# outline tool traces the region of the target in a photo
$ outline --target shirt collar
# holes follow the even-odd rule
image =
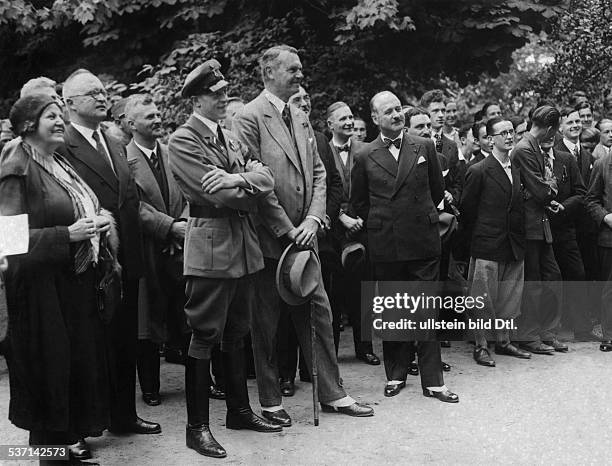
[[[270,92],[271,91],[266,90],[265,95],[266,97],[279,112],[281,115],[287,103],[282,100],[282,99],[275,95]]]
[[[74,122],[69,123],[80,133],[86,138],[86,139],[91,140],[93,139],[93,135],[95,131],[99,131],[99,127],[95,130],[93,130],[89,128]]]
[[[509,156],[508,156],[506,161],[503,161],[492,153],[491,154],[496,161],[505,169],[510,167],[511,165],[510,159]]]
[[[134,140],[134,144],[150,159],[153,153],[154,152],[155,152],[158,146],[157,144],[157,140],[154,149],[149,149],[143,146],[136,142],[135,138]]]
[[[393,140],[399,139],[403,141],[403,139],[404,131],[401,131],[399,135],[395,138]],[[380,137],[383,142],[386,140],[391,139],[386,136],[383,136],[382,132],[381,134],[380,132]]]
[[[216,138],[217,134],[218,128],[218,123],[211,120],[199,114],[194,112],[193,115],[207,126],[215,136]]]
[[[341,147],[345,144],[339,144],[332,136],[332,144],[336,147]],[[350,151],[352,138],[349,138],[346,144],[347,145],[348,145]]]
[[[564,137],[563,140],[564,143],[569,150],[573,153],[577,148],[578,152],[580,149],[580,145],[579,141],[576,143],[574,143],[568,139]]]

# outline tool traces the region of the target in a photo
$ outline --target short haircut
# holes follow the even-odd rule
[[[283,44],[271,47],[265,50],[259,60],[260,70],[261,71],[262,79],[265,79],[265,68],[278,58],[282,52],[287,52],[291,53],[298,54],[298,52],[296,48]]]
[[[358,115],[354,115],[354,121],[361,121],[365,123],[366,123],[365,119]]]
[[[425,92],[420,99],[420,106],[424,108],[428,108],[431,103],[436,102],[441,102],[446,104],[446,99],[443,91],[439,89],[436,89]]]
[[[133,114],[138,107],[143,106],[154,104],[154,101],[151,95],[145,94],[136,94],[129,96],[126,100],[125,107],[123,112],[126,118],[131,119],[133,116]]]
[[[472,125],[468,123],[467,124],[463,124],[458,130],[458,134],[459,138],[467,137],[468,132],[471,131]]]
[[[597,122],[596,126],[594,127],[600,131],[601,131],[601,125],[604,124],[610,124],[612,123],[612,119],[604,118]]]
[[[555,107],[548,105],[543,105],[536,108],[533,112],[531,117],[532,124],[541,128],[552,127],[558,127],[559,125],[561,115],[559,111]]]
[[[481,109],[481,113],[482,117],[486,117],[487,112],[488,108],[494,105],[500,106],[499,105],[499,104],[495,102],[489,101],[483,105]]]
[[[600,137],[600,132],[597,128],[589,127],[583,129],[580,135],[580,141],[583,142],[599,143]]]
[[[34,94],[39,92],[41,88],[51,88],[55,90],[57,83],[53,80],[49,78],[41,76],[36,78],[31,79],[25,83],[22,87],[20,91],[20,98],[24,97],[28,95]]]
[[[328,106],[327,110],[326,111],[326,120],[329,120],[331,116],[334,112],[340,108],[344,107],[348,107],[351,108],[346,103],[341,101],[337,101]]]
[[[516,116],[511,116],[508,120],[512,123],[514,130],[515,128],[516,131],[517,127],[526,122],[525,118],[524,117],[515,115]]]
[[[420,107],[412,107],[406,112],[405,113],[405,121],[407,126],[411,128],[410,122],[411,118],[415,116],[421,115],[425,115],[429,116],[430,115],[427,111]]]
[[[476,123],[483,120],[483,115],[482,110],[478,110],[474,115],[474,123]]]
[[[480,128],[485,127],[486,129],[486,125],[481,121],[476,121],[472,126],[472,132],[474,139],[478,140],[479,138],[479,134]]]
[[[494,134],[494,126],[500,123],[508,120],[504,118],[500,117],[496,117],[489,119],[486,124],[486,130],[487,136],[493,136]]]
[[[582,101],[575,105],[574,109],[577,111],[584,109],[592,109],[592,105],[587,101]]]
[[[571,113],[575,113],[579,111],[573,107],[569,106],[565,106],[560,112],[561,118],[563,118],[568,117]]]
[[[64,101],[72,96],[67,95],[69,89],[72,83],[77,76],[84,74],[89,74],[94,75],[88,70],[83,68],[79,68],[70,74],[66,79],[63,84],[62,95]]]

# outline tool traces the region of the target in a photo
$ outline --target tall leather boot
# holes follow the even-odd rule
[[[210,359],[196,359],[188,356],[186,363],[185,376],[185,387],[188,422],[186,428],[186,446],[196,451],[202,455],[217,458],[222,458],[227,456],[225,449],[216,441],[209,429],[209,405],[208,392],[210,381]]]
[[[137,371],[143,399],[145,403],[151,406],[156,406],[160,404],[161,400],[159,395],[160,385],[160,373],[159,346],[150,340],[139,340],[138,344],[137,363]]]
[[[252,410],[250,406],[247,386],[246,381],[246,362],[244,352],[242,348],[231,352],[222,352],[222,356],[226,379],[226,402],[227,408],[226,423],[226,427],[230,429],[246,429],[261,432],[281,432],[283,427],[269,422],[263,418],[256,415]]]

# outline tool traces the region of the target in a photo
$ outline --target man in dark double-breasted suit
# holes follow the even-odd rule
[[[185,235],[184,266],[186,302],[185,311],[192,333],[186,366],[185,379],[187,411],[186,445],[204,456],[225,457],[227,452],[213,437],[209,428],[209,409],[210,361],[213,348],[219,343],[226,372],[226,428],[245,429],[261,432],[279,432],[281,428],[254,414],[250,407],[246,379],[244,340],[249,330],[255,295],[255,275],[263,266],[263,258],[251,215],[257,210],[257,198],[271,194],[274,182],[270,170],[258,161],[248,161],[246,148],[228,131],[218,124],[226,115],[228,83],[220,72],[220,64],[215,60],[208,60],[194,69],[186,78],[182,91],[183,96],[192,100],[194,113],[169,139],[170,167],[178,185],[189,205],[189,218]]]
[[[97,196],[102,207],[112,212],[117,223],[120,238],[119,261],[123,269],[123,297],[120,310],[115,312],[109,325],[109,346],[112,353],[114,384],[111,417],[111,429],[116,432],[161,433],[159,424],[144,421],[136,415],[135,399],[138,281],[143,273],[142,237],[139,216],[139,201],[137,187],[129,169],[125,154],[125,149],[119,142],[105,134],[100,128],[100,122],[106,118],[107,96],[104,87],[98,78],[87,71],[80,70],[67,78],[62,92],[71,123],[65,130],[65,144],[60,150]]]
[[[140,216],[143,232],[143,244],[145,264],[145,272],[139,287],[139,320],[137,369],[144,402],[152,406],[160,404],[159,344],[167,342],[182,349],[189,334],[184,315],[184,283],[182,271],[183,246],[186,223],[186,203],[170,171],[167,146],[157,140],[163,133],[160,112],[149,96],[133,95],[126,101],[125,116],[133,137],[126,149],[128,162],[140,193]]]
[[[399,99],[389,91],[382,91],[371,99],[372,118],[380,130],[380,135],[357,154],[352,173],[351,212],[364,220],[367,233],[369,257],[373,265],[374,279],[380,281],[434,281],[438,280],[441,249],[438,224],[439,218],[436,207],[444,197],[444,185],[438,157],[432,140],[410,136],[404,132],[404,116]],[[444,384],[439,342],[433,338],[428,341],[418,341],[417,348],[423,393],[448,402],[458,402],[458,396],[447,389]],[[384,362],[387,379],[384,393],[386,397],[397,395],[404,386],[411,359],[409,355],[413,343],[408,341],[383,341]]]

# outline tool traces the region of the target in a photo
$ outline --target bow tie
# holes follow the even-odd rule
[[[398,149],[402,148],[401,147],[402,139],[403,138],[399,137],[395,139],[385,138],[383,138],[383,141],[388,149],[389,148],[393,145]]]
[[[341,146],[336,146],[336,148],[339,153],[342,152],[348,152],[350,148],[349,145],[349,143],[347,143]]]

